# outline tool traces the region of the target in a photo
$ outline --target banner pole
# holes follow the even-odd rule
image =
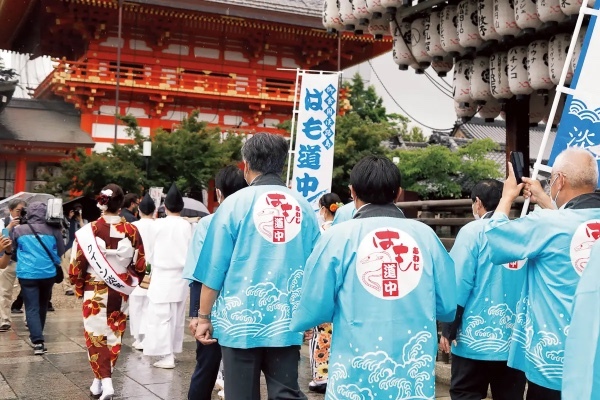
[[[292,159],[292,155],[294,152],[294,139],[297,127],[296,122],[298,112],[297,108],[298,104],[299,86],[299,80],[301,73],[299,68],[295,70],[297,74],[296,76],[294,98],[294,102],[292,116],[290,135],[290,142],[289,149],[287,170],[286,183],[289,187],[291,185],[290,180],[290,176]]]
[[[547,145],[552,126],[561,97],[564,93],[563,90],[576,43],[580,31],[582,26],[585,14],[588,9],[587,5],[587,1],[585,1],[585,5],[582,6],[579,12],[578,17],[565,62],[561,75],[559,83],[556,88],[556,92],[553,103],[544,132],[544,135],[541,142],[531,179],[537,179],[544,152]],[[521,214],[523,218],[527,213],[530,203],[530,199],[529,198],[525,200]]]

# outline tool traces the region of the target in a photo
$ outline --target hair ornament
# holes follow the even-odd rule
[[[330,212],[335,213],[337,210],[343,206],[343,203],[339,202],[337,203],[332,203],[329,207],[329,211],[332,211]]]
[[[97,206],[100,210],[105,211],[106,211],[108,207],[107,206],[113,194],[113,190],[107,189],[100,192],[96,199],[97,201]]]

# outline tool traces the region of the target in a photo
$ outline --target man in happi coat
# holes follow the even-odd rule
[[[336,225],[343,222],[351,220],[356,212],[356,208],[353,202],[346,204],[336,211],[332,224],[332,225]]]
[[[139,351],[143,350],[143,340],[145,333],[145,319],[147,315],[148,301],[146,289],[138,285],[131,294],[129,300],[130,332],[134,339],[132,347]],[[156,208],[155,203],[147,193],[139,204],[140,219],[132,223],[138,230],[143,240],[147,262],[152,259],[153,247],[153,232],[154,220],[153,215]]]
[[[158,368],[170,369],[175,367],[175,353],[181,353],[184,336],[185,314],[185,304],[188,294],[188,283],[183,277],[183,270],[192,234],[191,224],[179,215],[184,207],[183,197],[174,183],[169,190],[165,199],[165,211],[167,216],[154,221],[151,238],[153,249],[151,263],[151,278],[147,294],[148,302],[143,349],[144,355],[163,357],[152,365]]]
[[[202,289],[196,338],[204,344],[214,343],[213,336],[221,344],[225,373],[225,396],[237,400],[260,400],[260,372],[264,372],[270,399],[307,399],[298,386],[298,368],[303,334],[289,329],[292,313],[298,305],[305,263],[319,235],[319,228],[316,216],[309,203],[295,192],[287,188],[281,177],[288,150],[288,144],[282,136],[262,133],[255,135],[244,144],[242,155],[245,162],[244,177],[251,186],[228,197],[220,206],[209,227],[194,276],[203,284]]]
[[[553,166],[550,181],[550,196],[545,195],[539,182],[524,178],[527,195],[544,206],[555,204],[558,209],[543,209],[511,222],[508,217],[512,204],[519,194],[523,185],[517,185],[512,168],[509,163],[509,176],[505,182],[502,199],[488,226],[486,234],[490,248],[491,262],[497,265],[527,259],[525,284],[516,310],[514,331],[510,347],[508,365],[525,372],[528,381],[527,400],[560,400],[563,371],[564,346],[570,329],[573,300],[580,277],[589,259],[591,247],[600,235],[600,194],[594,193],[598,182],[598,167],[595,159],[586,149],[568,148],[557,157]]]
[[[436,235],[429,227],[417,221],[405,219],[402,213],[394,204],[400,194],[401,177],[397,166],[385,157],[369,156],[358,162],[350,174],[351,191],[357,211],[352,220],[332,227],[324,233],[307,262],[300,304],[294,313],[290,329],[301,331],[328,321],[334,324],[326,399],[433,399],[435,395],[435,363],[437,351],[437,332],[436,319],[447,322],[454,319],[456,306],[454,263]]]
[[[524,261],[519,261],[501,265],[491,264],[485,229],[501,198],[503,185],[498,180],[484,180],[475,185],[471,193],[473,213],[476,220],[465,225],[460,231],[450,253],[456,268],[457,302],[457,314],[453,324],[445,324],[440,342],[441,349],[446,352],[450,352],[450,344],[454,342],[452,349],[451,384],[450,393],[452,400],[479,400],[486,396],[490,385],[494,400],[514,400],[523,398],[526,380],[523,372],[507,366],[509,347],[516,307],[519,300],[525,277]]]
[[[197,340],[196,357],[196,366],[191,378],[190,387],[188,393],[188,399],[201,400],[210,400],[215,383],[223,389],[223,379],[218,380],[221,357],[221,349],[218,343],[204,345]],[[203,246],[206,235],[214,214],[202,218],[196,227],[188,252],[183,277],[190,282],[190,316],[192,320],[190,324],[190,329],[194,335],[198,322],[198,314],[202,285],[194,276],[197,268],[204,265],[199,256]],[[229,166],[220,170],[215,177],[215,184],[217,199],[220,204],[229,196],[248,186],[244,179],[242,171],[236,166]]]
[[[562,400],[587,400],[600,399],[600,266],[600,242],[596,242],[593,246],[588,264],[583,273],[575,294],[571,325],[565,348],[564,371],[562,390]]]
[[[119,215],[124,196],[122,189],[116,184],[108,184],[98,197],[98,205],[104,215],[96,221],[82,227],[75,235],[68,277],[75,288],[76,297],[83,298],[83,317],[84,333],[90,364],[95,377],[90,389],[91,394],[103,400],[111,399],[114,394],[112,379],[112,371],[119,356],[127,318],[126,312],[128,296],[142,279],[145,272],[145,262],[144,249],[141,237],[136,227],[126,222]]]

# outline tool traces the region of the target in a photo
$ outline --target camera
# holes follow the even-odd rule
[[[19,217],[17,218],[19,222],[19,224],[26,224],[27,222],[27,217],[26,219],[27,212],[24,207],[23,209],[21,209]]]

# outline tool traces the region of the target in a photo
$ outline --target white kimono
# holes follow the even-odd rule
[[[129,314],[130,320],[129,322],[130,332],[136,341],[142,341],[145,333],[145,329],[144,316],[147,315],[148,302],[147,295],[147,289],[137,286],[130,295],[129,300]],[[149,218],[143,218],[133,223],[140,233],[146,255],[146,262],[151,264],[153,249],[153,241],[152,228],[155,220]]]
[[[146,335],[144,341],[144,355],[153,356],[167,355],[181,352],[184,334],[185,312],[185,302],[189,293],[187,281],[183,279],[183,270],[192,233],[192,228],[189,222],[180,217],[174,216],[169,216],[165,218],[157,219],[154,223],[152,231],[152,241],[154,245],[151,264],[152,268],[152,276],[147,295],[149,301],[146,321]]]

